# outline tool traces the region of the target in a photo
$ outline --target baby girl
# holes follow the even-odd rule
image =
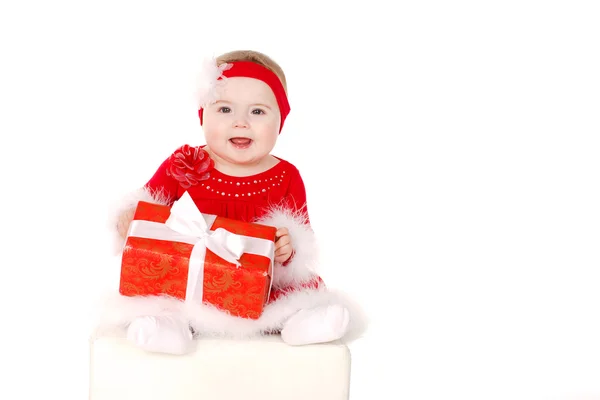
[[[286,78],[280,66],[268,56],[255,51],[234,51],[220,56],[205,66],[198,112],[206,142],[204,146],[181,146],[162,162],[144,186],[133,192],[119,207],[115,224],[121,243],[125,240],[138,200],[171,206],[187,192],[202,213],[277,227],[272,292],[262,315],[256,320],[232,316],[208,304],[193,304],[166,296],[116,296],[107,306],[101,325],[122,328],[131,342],[147,351],[180,354],[190,351],[193,340],[209,336],[235,337],[242,338],[266,334],[280,334],[283,341],[291,345],[331,342],[357,335],[364,328],[361,313],[348,296],[327,288],[316,272],[318,260],[317,245],[310,223],[304,183],[298,170],[292,163],[271,154],[290,111],[287,94]]]

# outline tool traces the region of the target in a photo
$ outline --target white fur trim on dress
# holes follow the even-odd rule
[[[119,295],[115,295],[108,299],[104,305],[97,331],[123,335],[131,321],[140,316],[176,316],[185,318],[200,338],[205,337],[218,337],[242,339],[280,332],[288,318],[300,310],[329,305],[338,304],[346,307],[350,313],[350,320],[348,332],[341,340],[346,342],[354,340],[361,336],[366,331],[367,321],[361,308],[354,302],[350,296],[339,291],[321,288],[322,289],[306,289],[293,291],[266,305],[263,314],[257,319],[249,319],[232,316],[208,304],[187,303],[176,298],[165,296],[139,296],[131,297]]]
[[[297,287],[306,282],[313,280],[317,274],[317,263],[319,255],[317,241],[315,235],[310,226],[307,222],[305,214],[281,207],[275,207],[255,222],[279,228],[288,228],[289,234],[294,252],[292,257],[285,266],[280,263],[275,263],[274,270],[273,289],[284,288],[291,286]]]

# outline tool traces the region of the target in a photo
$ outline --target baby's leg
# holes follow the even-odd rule
[[[350,317],[348,309],[340,305],[330,305],[307,309],[302,309],[290,317],[285,323],[281,332],[281,336],[283,341],[291,345],[301,345],[330,342],[342,338],[347,332]]]
[[[180,355],[190,352],[192,348],[193,340],[192,333],[188,324],[183,318],[172,316],[146,316],[137,318],[128,326],[127,339],[145,351]]]

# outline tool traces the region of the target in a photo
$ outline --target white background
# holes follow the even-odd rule
[[[51,398],[86,399],[88,387],[88,341],[95,295],[118,284],[118,266],[111,255],[106,215],[113,200],[144,183],[176,145],[204,143],[192,99],[194,77],[200,58],[236,49],[253,49],[267,53],[282,65],[288,77],[292,110],[274,153],[296,164],[305,178],[312,221],[325,249],[323,275],[330,285],[352,292],[372,317],[371,329],[365,338],[351,345],[353,360],[351,399],[511,399],[600,397],[600,145],[600,14],[595,1],[398,2],[371,1],[351,7],[348,2],[207,2],[195,1],[11,2],[0,7],[1,71],[2,271],[1,361],[4,367],[1,399]]]

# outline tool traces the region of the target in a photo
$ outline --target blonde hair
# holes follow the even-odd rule
[[[249,61],[261,65],[270,70],[277,75],[282,84],[287,96],[287,87],[286,78],[282,68],[273,59],[266,55],[257,51],[249,50],[237,50],[228,52],[221,55],[216,58],[217,64],[220,65],[224,63],[228,63],[238,61]]]

